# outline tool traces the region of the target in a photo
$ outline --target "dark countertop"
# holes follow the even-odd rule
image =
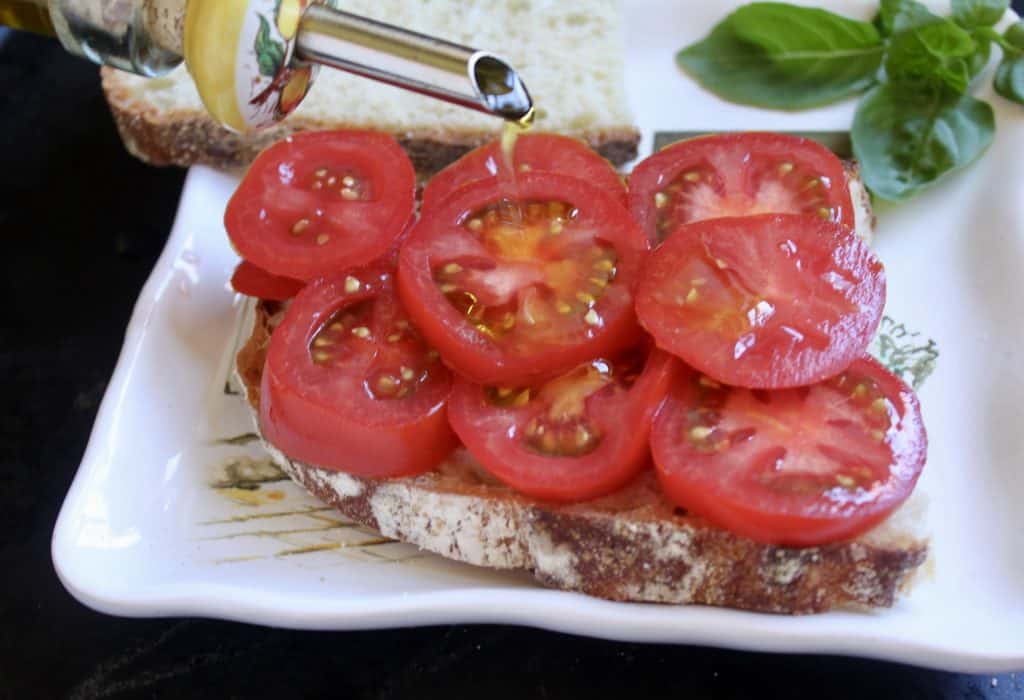
[[[60,586],[51,564],[49,543],[57,513],[80,460],[106,383],[112,372],[134,301],[168,234],[185,173],[148,167],[131,158],[120,144],[102,96],[95,67],[64,55],[54,42],[14,33],[0,47],[0,135],[3,161],[0,218],[4,239],[0,292],[8,302],[0,326],[0,564],[7,573],[0,601],[0,698],[281,697],[331,695],[343,698],[449,698],[480,694],[491,698],[656,696],[738,698],[772,695],[782,687],[786,698],[1024,698],[1024,673],[978,676],[944,673],[861,659],[760,654],[693,647],[614,643],[514,627],[464,626],[344,633],[297,632],[206,620],[138,620],[109,617],[84,608]]]

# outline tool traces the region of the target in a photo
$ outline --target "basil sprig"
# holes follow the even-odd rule
[[[820,9],[773,2],[756,2],[740,7],[714,27],[707,37],[677,53],[678,64],[708,89],[733,102],[775,109],[797,110],[831,103],[852,95],[866,93],[858,105],[850,138],[867,187],[877,196],[896,201],[908,199],[946,175],[973,162],[990,145],[995,131],[991,106],[968,95],[973,80],[987,65],[993,44],[998,44],[1004,53],[993,83],[998,94],[1024,105],[1024,22],[1016,23],[1002,36],[993,28],[1008,8],[1009,0],[952,0],[952,17],[939,17],[915,0],[881,0],[874,22],[862,22]]]

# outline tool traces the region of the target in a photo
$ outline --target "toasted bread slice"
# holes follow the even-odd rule
[[[300,485],[353,520],[396,539],[455,560],[491,568],[531,570],[541,584],[613,600],[705,604],[776,613],[801,614],[846,607],[889,607],[927,557],[928,543],[923,531],[924,496],[919,491],[881,525],[855,540],[816,547],[792,548],[757,543],[711,525],[701,518],[674,506],[665,499],[650,468],[617,493],[593,501],[568,505],[537,502],[497,482],[461,448],[434,472],[408,478],[376,479],[358,477],[294,461],[267,443],[272,458]],[[260,380],[270,335],[283,315],[283,306],[270,302],[258,302],[251,336],[237,356],[237,371],[254,414],[258,413]]]
[[[578,136],[618,167],[636,156],[640,135],[632,122],[625,93],[622,6],[617,0],[588,0],[584,3],[521,2],[495,3],[482,0],[453,0],[445,3],[405,2],[401,0],[345,0],[344,10],[494,52],[506,57],[522,75],[538,109],[537,129]],[[323,70],[303,105],[278,128],[256,134],[239,135],[218,126],[207,116],[188,73],[182,67],[162,78],[146,79],[104,67],[102,74],[103,87],[122,137],[130,152],[151,164],[187,166],[198,163],[224,168],[242,165],[252,160],[261,149],[295,129],[359,128],[389,131],[402,143],[421,173],[435,172],[470,149],[494,138],[500,128],[500,120],[397,88],[332,70]]]

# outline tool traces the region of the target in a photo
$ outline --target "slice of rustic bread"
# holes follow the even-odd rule
[[[811,613],[846,607],[889,607],[927,557],[928,545],[923,529],[924,496],[919,490],[885,522],[856,540],[809,548],[791,548],[756,543],[711,525],[699,517],[674,507],[664,498],[650,469],[618,493],[589,502],[566,505],[539,502],[523,496],[494,480],[463,450],[457,450],[438,470],[420,476],[387,480],[362,478],[297,462],[267,443],[268,452],[296,482],[355,521],[391,537],[456,560],[497,569],[530,570],[542,584],[614,600],[705,604],[787,614]],[[251,336],[237,356],[237,369],[253,411],[258,411],[260,378],[270,335],[284,312],[279,304],[259,302]]]
[[[635,158],[640,135],[632,121],[625,92],[622,5],[616,0],[587,0],[581,3],[560,3],[537,0],[492,3],[484,0],[452,0],[448,2],[405,2],[401,0],[345,0],[344,10],[497,53],[508,59],[522,75],[538,109],[537,128],[582,138],[616,166]],[[183,67],[162,78],[148,79],[106,68],[102,72],[103,86],[124,142],[132,153],[153,164],[236,166],[249,162],[262,148],[294,129],[356,128],[383,130],[394,134],[410,154],[420,173],[434,172],[477,145],[494,138],[501,125],[496,118],[335,70],[322,70],[307,99],[281,127],[257,134],[237,135],[217,125],[206,115],[191,79]]]

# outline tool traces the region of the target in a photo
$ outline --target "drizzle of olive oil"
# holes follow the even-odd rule
[[[47,35],[55,35],[55,32],[45,0],[0,0],[0,24],[19,30],[24,30]]]
[[[497,170],[501,188],[506,195],[499,203],[499,215],[504,223],[520,228],[522,224],[522,213],[520,209],[521,196],[518,179],[519,171],[516,167],[514,158],[516,144],[520,136],[530,130],[534,122],[535,110],[532,106],[527,113],[517,120],[506,120],[503,126],[500,143],[503,163]]]

